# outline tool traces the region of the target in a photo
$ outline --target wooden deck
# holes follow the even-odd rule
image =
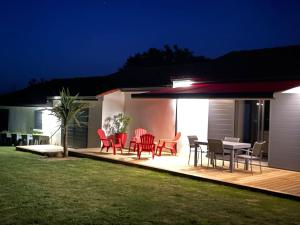
[[[57,156],[63,152],[63,147],[55,145],[28,145],[24,146],[16,146],[16,150],[19,151],[29,152],[45,156],[54,157],[52,156]]]
[[[249,171],[245,171],[242,164],[232,173],[229,172],[228,166],[228,162],[225,162],[224,170],[221,167],[217,168],[207,167],[207,159],[203,159],[203,166],[193,167],[193,158],[191,158],[190,166],[188,163],[188,158],[186,155],[176,156],[171,156],[167,153],[160,157],[155,157],[153,161],[151,157],[148,153],[142,155],[140,161],[137,157],[135,153],[124,150],[122,155],[119,151],[116,156],[111,153],[113,152],[100,152],[99,148],[90,149],[73,149],[68,151],[70,155],[114,162],[156,170],[167,172],[176,175],[189,177],[194,179],[205,180],[246,189],[249,189],[254,191],[258,191],[270,194],[300,200],[300,172],[278,169],[267,167],[263,167],[261,175],[258,166],[253,166],[253,174]],[[218,166],[223,163],[218,162]]]

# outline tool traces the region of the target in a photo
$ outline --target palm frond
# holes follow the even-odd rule
[[[78,118],[80,117],[82,113],[81,113],[83,109],[88,108],[88,104],[87,103],[83,103],[78,101],[78,96],[79,94],[74,95],[76,96],[71,96],[69,90],[63,88],[60,93],[60,101],[58,105],[53,107],[51,110],[51,114],[57,117],[60,122],[61,120],[62,126],[68,126],[73,120],[79,127],[81,122]]]

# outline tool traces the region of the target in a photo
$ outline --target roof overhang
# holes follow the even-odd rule
[[[168,98],[170,99],[185,98],[220,99],[272,99],[275,92],[279,92],[290,89],[295,87],[300,86],[300,80],[290,80],[288,81],[271,81],[249,82],[234,82],[212,83],[193,83],[186,87],[166,88],[162,88],[158,90],[146,92],[139,94],[132,94],[132,98]]]
[[[76,100],[87,101],[95,101],[97,100],[96,96],[77,96]],[[47,100],[59,100],[62,98],[59,96],[49,96],[48,95]]]

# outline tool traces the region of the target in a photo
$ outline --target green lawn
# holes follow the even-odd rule
[[[0,225],[17,224],[148,224],[254,224],[260,225],[269,224],[300,224],[300,202],[275,197],[219,185],[182,178],[166,174],[115,164],[87,159],[77,159],[64,161],[60,160],[48,160],[40,156],[28,153],[16,152],[13,148],[1,147],[0,152]]]

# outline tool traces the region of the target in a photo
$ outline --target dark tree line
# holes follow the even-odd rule
[[[47,81],[43,78],[39,78],[41,79],[36,78],[32,78],[28,81],[27,86],[28,87],[30,87],[45,83]]]
[[[176,44],[171,47],[168,45],[164,45],[163,49],[151,48],[145,52],[136,54],[128,58],[122,69],[129,69],[133,67],[146,67],[165,66],[182,64],[208,61],[209,59],[203,56],[195,56],[192,51],[186,48],[179,48]]]

